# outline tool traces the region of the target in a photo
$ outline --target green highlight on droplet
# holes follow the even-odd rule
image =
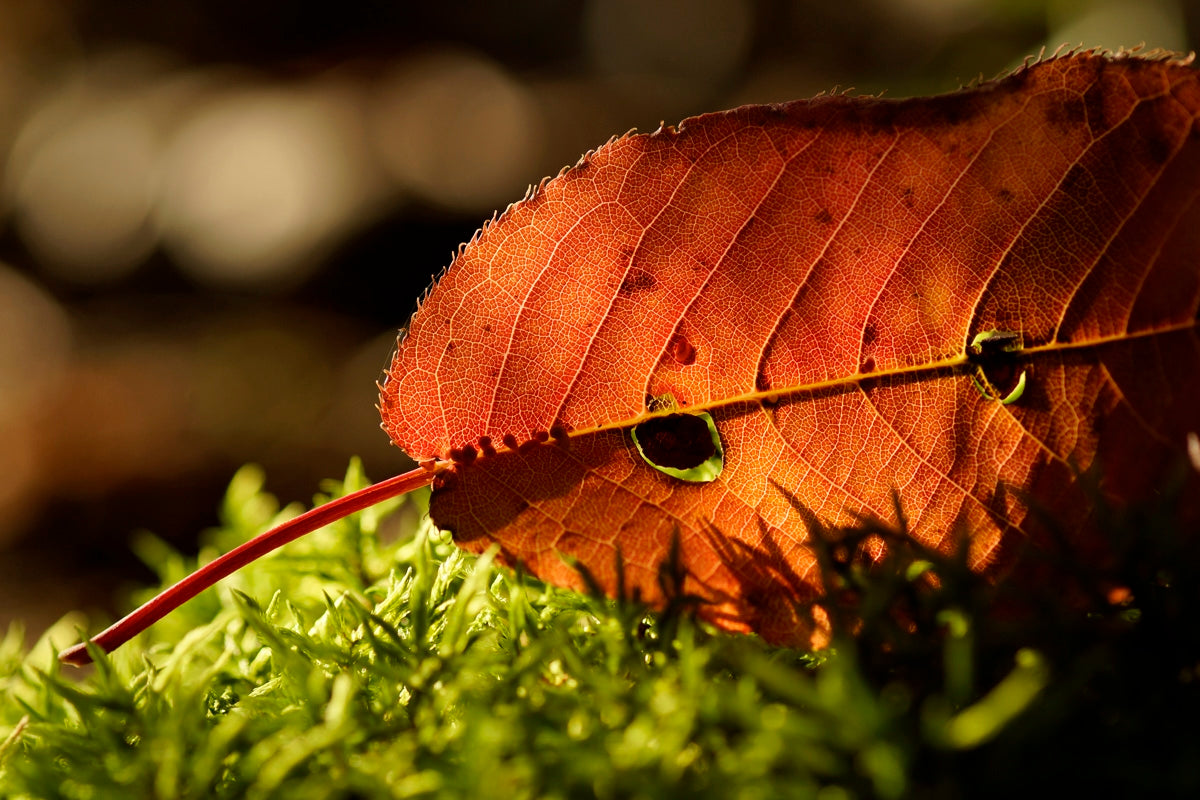
[[[696,465],[688,468],[678,468],[656,463],[647,452],[647,448],[639,436],[639,425],[630,430],[633,441],[643,459],[658,471],[683,481],[699,483],[712,482],[723,472],[724,456],[723,447],[714,421],[711,415],[706,412],[696,412],[688,415],[702,420],[705,424],[713,446],[712,454]]]

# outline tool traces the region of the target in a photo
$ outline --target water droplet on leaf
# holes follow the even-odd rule
[[[675,413],[654,417],[634,427],[632,431],[633,440],[644,460],[656,469],[664,473],[688,482],[710,482],[719,476],[723,468],[723,450],[714,421],[708,413],[702,412],[694,414]]]

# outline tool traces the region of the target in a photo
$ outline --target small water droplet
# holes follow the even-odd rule
[[[653,417],[633,428],[632,437],[639,452],[645,461],[659,471],[688,482],[708,482],[717,478],[722,471],[724,454],[712,415],[702,412],[694,414],[676,413]]]

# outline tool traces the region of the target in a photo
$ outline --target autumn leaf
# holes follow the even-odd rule
[[[620,580],[647,603],[666,602],[659,571],[677,542],[685,575],[681,591],[701,599],[697,613],[718,626],[788,644],[821,644],[826,623],[804,606],[820,589],[808,520],[838,526],[869,516],[906,526],[923,543],[948,550],[962,530],[970,534],[972,567],[998,573],[1026,543],[1044,540],[1039,510],[1049,511],[1084,555],[1104,556],[1078,472],[1095,471],[1109,500],[1131,502],[1160,488],[1168,465],[1184,463],[1188,435],[1200,429],[1200,78],[1191,60],[1088,52],[1033,63],[1002,79],[943,96],[902,100],[834,96],[704,115],[655,132],[616,138],[511,206],[465,245],[412,319],[380,390],[384,430],[424,467],[315,509],[211,563],[91,641],[109,650],[240,564],[352,511],[432,481],[431,517],[469,551],[499,544],[500,557],[554,583],[582,587],[580,564],[611,594]],[[62,654],[70,662],[88,660],[80,645]]]
[[[1038,529],[1023,492],[1083,536],[1093,522],[1073,472],[1098,466],[1108,495],[1126,501],[1153,490],[1200,423],[1200,122],[1200,81],[1191,61],[1085,53],[1029,65],[1002,80],[944,96],[897,101],[839,96],[724,112],[612,141],[511,207],[466,245],[413,318],[381,390],[384,428],[399,447],[438,468],[430,515],[470,551],[499,543],[503,558],[555,583],[581,586],[574,558],[612,592],[618,554],[642,599],[662,602],[657,570],[678,535],[691,592],[704,598],[700,615],[729,630],[755,631],[778,643],[805,644],[822,633],[797,607],[818,589],[808,529],[789,498],[835,526],[868,514],[894,523],[896,491],[913,532],[925,543],[946,547],[957,529],[971,531],[973,566],[996,565]],[[710,414],[724,452],[720,477],[701,483],[666,474],[642,457],[633,439],[664,397],[676,414]]]

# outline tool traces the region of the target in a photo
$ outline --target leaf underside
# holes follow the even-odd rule
[[[655,577],[677,533],[689,578],[684,590],[703,598],[700,615],[729,630],[753,630],[780,644],[819,643],[823,627],[799,608],[816,590],[816,568],[805,522],[781,487],[819,519],[838,526],[868,514],[895,523],[894,491],[918,539],[946,548],[960,529],[972,532],[972,565],[1000,570],[1023,539],[1041,536],[1032,506],[1046,506],[1085,546],[1093,523],[1073,471],[1098,467],[1108,496],[1125,501],[1150,492],[1200,424],[1200,79],[1190,60],[1082,53],[1032,64],[999,81],[944,96],[897,101],[835,96],[705,115],[647,134],[613,140],[509,208],[464,247],[411,321],[380,393],[384,428],[399,447],[440,469],[431,506],[433,519],[473,552],[498,541],[502,558],[555,583],[581,585],[563,554],[576,558],[612,593],[619,550],[628,584],[653,603],[665,600]],[[638,455],[630,430],[659,413],[653,398],[672,396],[678,411],[710,413],[724,448],[723,472],[711,483],[690,482],[665,474]]]

